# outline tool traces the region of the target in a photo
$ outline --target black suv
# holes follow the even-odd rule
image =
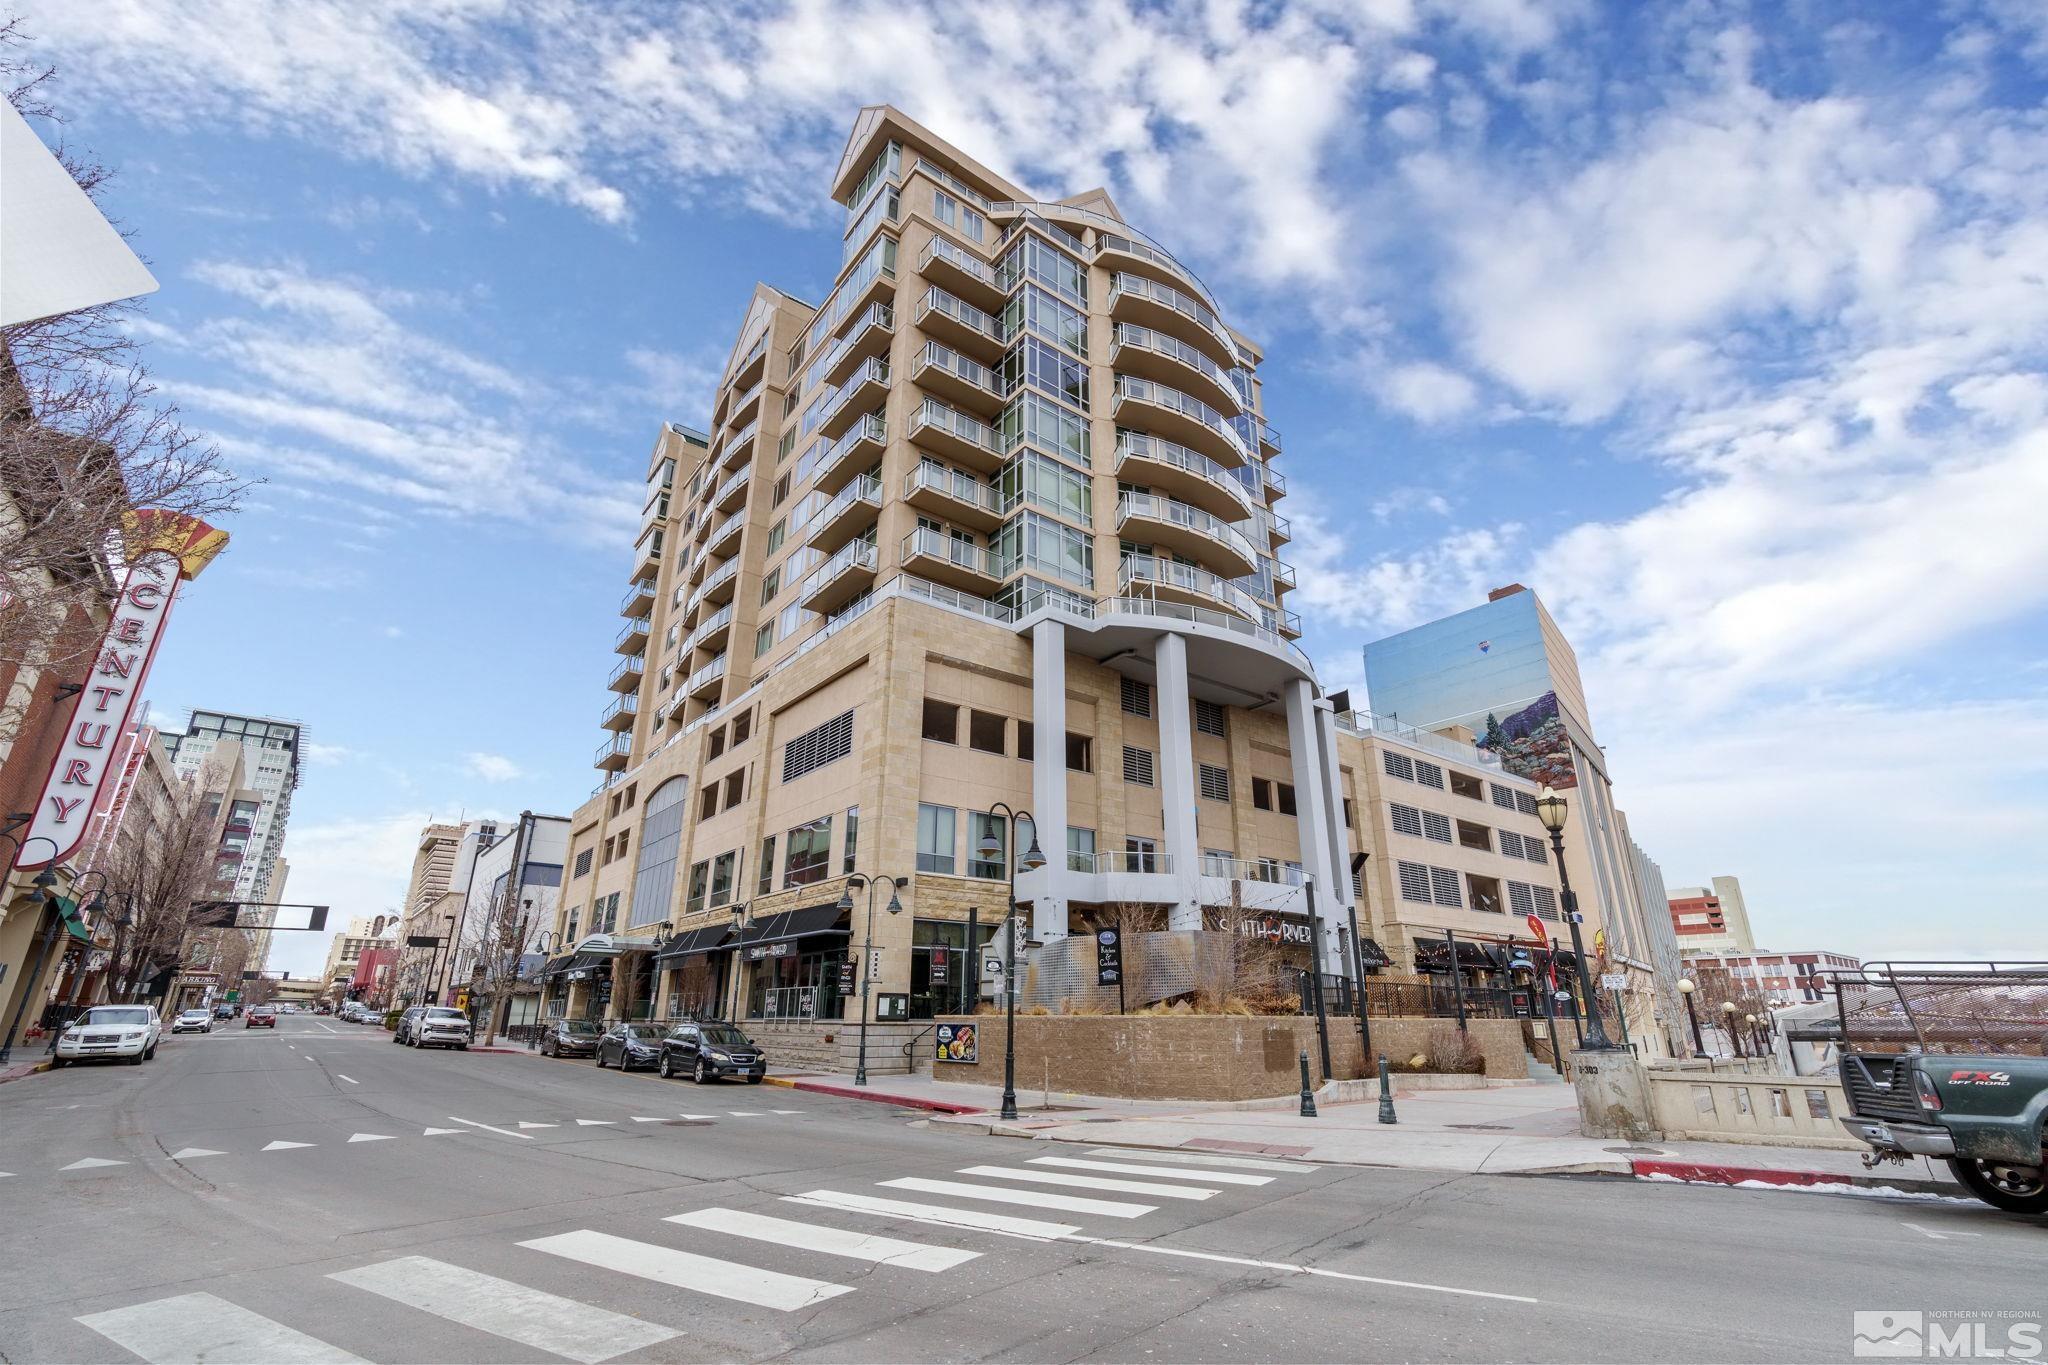
[[[761,1084],[766,1070],[765,1054],[732,1023],[714,1020],[678,1024],[661,1040],[657,1070],[664,1079],[687,1073],[698,1083],[706,1083],[723,1076],[741,1077],[751,1084]]]

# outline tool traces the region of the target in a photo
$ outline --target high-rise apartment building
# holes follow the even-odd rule
[[[1640,856],[1615,798],[1605,753],[1597,741],[1574,650],[1536,594],[1517,584],[1495,590],[1484,605],[1369,643],[1364,650],[1368,692],[1374,713],[1423,730],[1468,736],[1507,772],[1554,788],[1566,797],[1570,813],[1564,841],[1565,866],[1583,914],[1587,949],[1603,962],[1603,971],[1640,974],[1631,988],[1632,1028],[1639,1036],[1670,1036],[1680,1007],[1675,988],[1679,970],[1677,947],[1660,890],[1653,898],[1642,883],[1656,865]]]
[[[405,1003],[445,1003],[457,925],[462,913],[465,887],[477,853],[496,839],[497,822],[483,820],[464,823],[431,822],[421,830],[405,895],[399,939],[401,954],[396,990]],[[438,942],[413,944],[411,939],[434,939]]]
[[[1225,322],[1210,288],[1164,246],[1126,222],[1103,190],[1041,202],[892,108],[861,113],[831,187],[846,222],[835,285],[817,305],[764,285],[754,292],[717,393],[708,436],[670,423],[656,441],[599,752],[604,785],[573,818],[561,929],[572,939],[610,933],[623,960],[560,961],[558,1008],[739,1007],[757,1017],[836,1017],[840,960],[868,931],[836,905],[846,875],[902,878],[901,913],[876,920],[876,986],[918,1013],[969,1001],[977,985],[958,954],[1004,913],[1007,853],[982,854],[984,836],[1009,844],[997,803],[1031,813],[1048,865],[1018,876],[1032,935],[1052,952],[1099,907],[1141,901],[1177,928],[1198,927],[1235,881],[1264,889],[1272,913],[1306,922],[1307,881],[1325,898],[1324,963],[1334,972],[1349,878],[1336,718],[1297,639],[1278,435],[1261,415],[1260,348]]]
[[[222,847],[223,860],[233,871],[232,897],[249,902],[282,902],[289,868],[282,855],[294,794],[300,779],[298,758],[304,727],[295,721],[197,711],[190,714],[184,734],[163,734],[163,744],[180,776],[188,779],[200,771],[215,750],[226,744],[239,744],[246,791],[238,794],[230,811]],[[259,929],[251,961],[256,971],[266,967],[271,936],[269,929]]]
[[[1671,890],[1668,900],[1669,916],[1681,947],[1688,952],[1755,952],[1756,944],[1739,880],[1731,876],[1716,876],[1709,887],[1682,887]]]

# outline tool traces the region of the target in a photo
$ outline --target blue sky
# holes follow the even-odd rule
[[[1308,641],[1331,687],[1357,681],[1364,640],[1471,604],[1509,580],[1535,585],[1575,639],[1622,806],[1672,886],[1735,873],[1768,943],[1897,956],[2048,955],[2040,924],[2048,827],[2048,346],[2048,11],[2028,0],[1905,5],[1376,0],[1155,6],[1105,0],[576,6],[557,0],[17,0],[78,141],[121,169],[108,201],[163,281],[141,324],[161,386],[260,485],[231,525],[235,544],[182,603],[150,690],[158,713],[213,706],[301,718],[314,740],[288,843],[293,895],[366,915],[395,904],[426,818],[573,809],[587,794],[642,468],[659,420],[698,423],[756,278],[819,299],[838,257],[825,180],[860,104],[889,100],[1048,198],[1106,183],[1128,215],[1200,269],[1235,324],[1267,341],[1267,415],[1283,433]],[[273,965],[317,966],[311,942]]]

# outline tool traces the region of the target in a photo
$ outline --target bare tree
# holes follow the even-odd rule
[[[510,878],[492,892],[481,913],[465,916],[461,934],[461,958],[468,964],[471,1001],[484,1001],[485,1025],[484,1046],[489,1046],[495,1039],[501,1003],[518,983],[522,950],[530,929],[525,908],[516,899]]]
[[[1212,1010],[1248,1009],[1260,1013],[1291,1012],[1298,996],[1287,987],[1288,969],[1280,941],[1267,931],[1269,916],[1243,906],[1243,882],[1232,879],[1230,901],[1206,909],[1205,918],[1220,933],[1224,944],[1216,957],[1203,959],[1207,965],[1197,1004]]]
[[[220,872],[217,859],[222,816],[217,804],[207,801],[204,769],[199,776],[155,800],[132,799],[103,865],[109,887],[118,889],[116,930],[111,977],[117,998],[129,998],[159,969],[189,960],[194,901],[229,897],[233,880]]]
[[[140,309],[129,300],[0,328],[0,663],[75,673],[98,639],[93,616],[108,594],[126,512],[146,506],[206,519],[231,512],[246,486],[225,468],[215,447],[184,427],[174,406],[162,401],[148,375],[130,322]],[[22,116],[62,122],[49,96],[56,72],[26,56],[27,36],[17,18],[0,23],[0,86]],[[96,198],[111,178],[107,168],[87,154],[61,143],[55,154],[85,193]],[[20,717],[0,712],[0,737],[13,733]]]

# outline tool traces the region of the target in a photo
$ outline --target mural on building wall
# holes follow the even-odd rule
[[[1560,713],[1555,691],[1547,691],[1529,705],[1502,718],[1489,713],[1477,746],[1498,756],[1507,772],[1560,790],[1576,787],[1569,735]]]

